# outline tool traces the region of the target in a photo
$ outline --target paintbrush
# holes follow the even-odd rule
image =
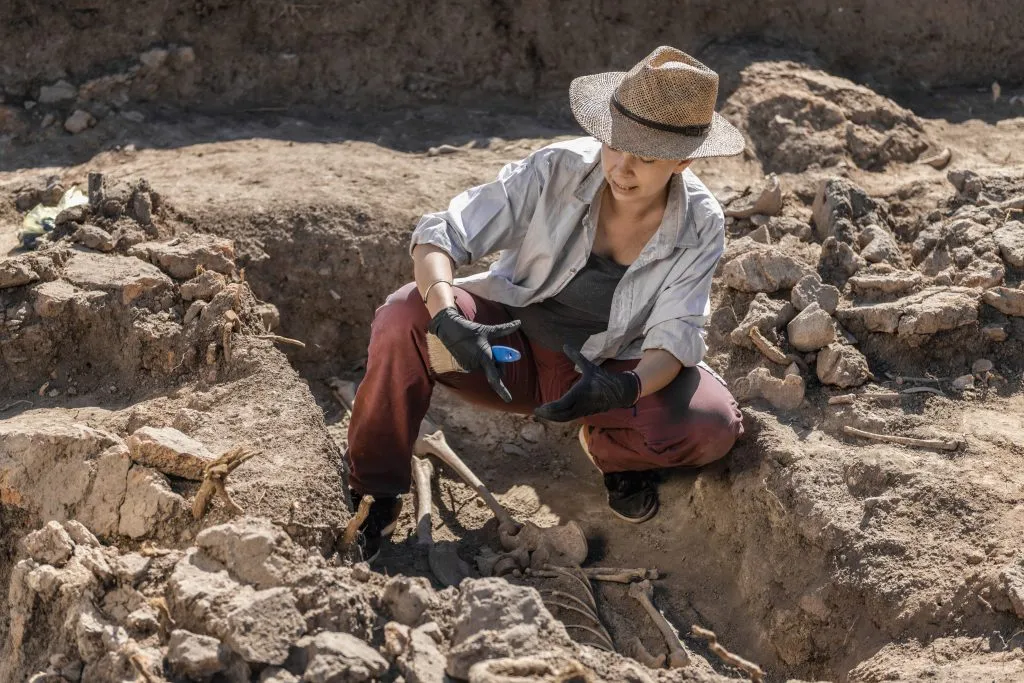
[[[443,374],[451,372],[458,372],[465,373],[469,371],[460,365],[437,335],[427,332],[427,347],[429,364],[432,371],[436,374]],[[492,344],[491,349],[495,361],[499,363],[508,363],[520,360],[522,354],[517,350],[510,347]]]

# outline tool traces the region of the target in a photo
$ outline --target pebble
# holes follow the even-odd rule
[[[972,550],[966,555],[966,559],[968,563],[972,565],[976,565],[982,563],[985,559],[985,554],[979,550]]]
[[[77,134],[83,132],[91,126],[95,124],[95,120],[93,116],[87,112],[79,109],[74,111],[66,120],[64,124],[65,130],[72,134]]]
[[[977,359],[972,366],[972,372],[975,374],[982,374],[990,372],[993,370],[994,366],[993,362],[987,359]]]
[[[1004,326],[996,324],[992,325],[989,325],[982,328],[982,332],[989,340],[997,342],[1002,342],[1007,340],[1008,334]]]
[[[545,437],[545,428],[543,424],[531,421],[524,424],[520,429],[519,434],[522,439],[530,443],[538,443]]]
[[[967,374],[958,377],[952,381],[952,386],[954,390],[961,391],[974,386],[974,376],[971,374]]]

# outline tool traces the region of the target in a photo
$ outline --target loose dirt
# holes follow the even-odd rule
[[[7,555],[0,574],[8,599],[1,670],[13,681],[44,671],[68,680],[133,680],[141,669],[172,679],[277,680],[396,680],[499,680],[483,669],[536,670],[535,680],[704,680],[741,676],[690,635],[690,625],[712,628],[726,648],[762,666],[770,679],[877,681],[919,678],[1017,680],[1024,665],[1023,477],[1024,261],[1024,119],[1001,118],[988,93],[905,106],[817,67],[784,60],[755,60],[738,72],[722,109],[749,137],[747,154],[694,166],[728,211],[728,246],[714,288],[708,359],[742,399],[748,435],[724,461],[696,473],[664,473],[659,516],[645,525],[628,527],[606,509],[599,475],[580,451],[573,427],[476,411],[439,389],[431,413],[454,447],[516,517],[544,526],[577,519],[591,542],[587,566],[658,568],[653,597],[692,652],[691,667],[669,672],[604,652],[578,612],[540,601],[552,589],[586,601],[569,580],[524,575],[473,579],[456,589],[431,586],[427,552],[415,543],[412,499],[375,573],[337,546],[350,513],[338,472],[348,419],[325,380],[359,381],[373,308],[410,276],[406,239],[416,218],[538,146],[579,133],[511,111],[459,120],[455,108],[410,114],[411,128],[269,119],[192,118],[89,131],[119,146],[83,157],[85,148],[17,147],[0,181],[1,284],[0,489]],[[161,473],[132,459],[128,437],[142,427],[172,428],[199,442],[212,458],[242,443],[258,453],[227,477],[227,490],[246,515],[233,514],[222,496],[198,522],[189,509],[200,483]],[[21,210],[56,185],[86,187],[89,172],[102,172],[123,214],[112,218],[98,208],[64,221],[59,240],[26,254],[14,248]],[[441,467],[435,485],[435,539],[456,542],[464,560],[479,568],[500,545],[493,516],[454,474]],[[664,639],[623,585],[592,582],[596,612],[620,655],[667,654]],[[910,447],[851,436],[845,429],[956,443],[956,450]],[[786,360],[771,362],[749,336],[751,327]],[[941,170],[920,161],[948,147],[952,161]],[[302,349],[261,337],[272,333],[306,342]],[[444,155],[427,151],[445,142],[457,147]]]

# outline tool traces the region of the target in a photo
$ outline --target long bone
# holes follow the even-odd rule
[[[668,664],[670,668],[681,668],[690,664],[690,657],[674,628],[652,602],[651,597],[653,590],[652,584],[647,580],[629,584],[628,595],[639,602],[662,634],[666,642],[669,651]]]
[[[436,579],[444,586],[456,586],[469,575],[469,567],[458,555],[454,544],[450,542],[434,542],[432,534],[432,507],[431,484],[433,467],[428,459],[413,457],[413,474],[417,499],[416,526],[417,544],[427,548],[429,566]]]

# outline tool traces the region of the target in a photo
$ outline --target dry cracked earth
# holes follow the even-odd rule
[[[472,410],[440,390],[430,414],[460,454],[518,519],[545,526],[576,519],[591,542],[585,567],[657,568],[652,599],[682,637],[685,665],[626,584],[518,571],[486,577],[499,543],[498,525],[470,488],[442,465],[434,484],[434,538],[452,543],[475,575],[452,588],[437,584],[416,534],[412,499],[378,566],[362,565],[342,534],[352,515],[342,481],[347,412],[337,398],[359,381],[373,308],[411,276],[406,245],[415,218],[544,144],[578,134],[513,113],[458,113],[436,107],[356,128],[277,116],[244,120],[198,117],[96,124],[60,154],[66,133],[7,148],[0,180],[0,554],[0,681],[716,681],[750,676],[690,629],[711,628],[724,648],[761,667],[767,680],[1020,680],[1024,675],[1024,286],[1024,118],[994,114],[989,92],[901,105],[865,87],[794,61],[754,61],[745,67],[721,109],[748,137],[747,153],[695,167],[726,209],[728,242],[714,288],[708,360],[741,399],[748,433],[725,461],[698,472],[665,472],[660,515],[636,528],[608,513],[599,476],[579,449],[572,427]],[[16,231],[36,204],[54,205],[72,185],[87,191],[95,173],[89,204],[63,211],[35,250],[20,250]]]

